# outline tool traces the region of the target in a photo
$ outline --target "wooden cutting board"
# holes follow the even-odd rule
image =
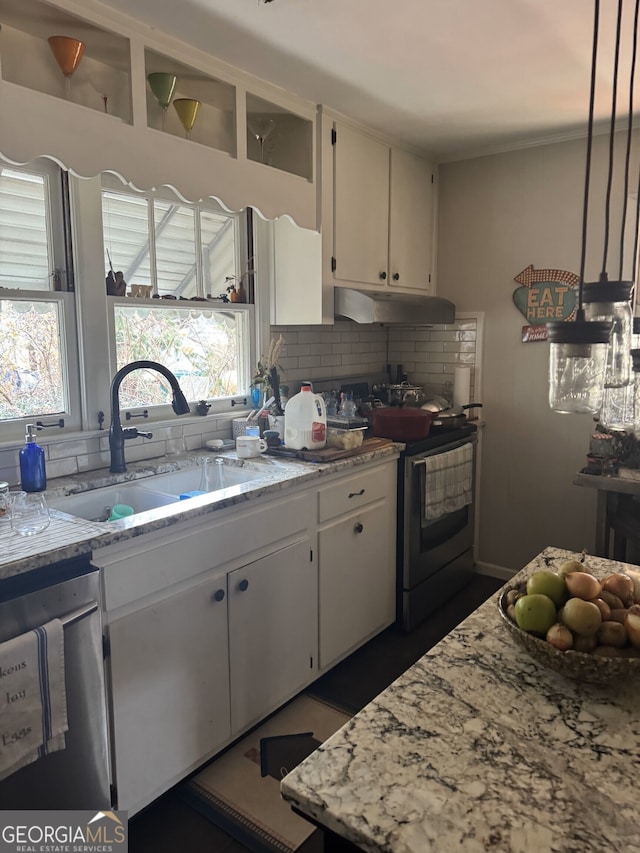
[[[386,438],[373,437],[373,438],[364,439],[362,445],[357,448],[348,449],[328,448],[317,450],[290,450],[286,448],[270,448],[268,453],[277,456],[300,459],[305,461],[320,462],[330,462],[375,451],[392,445],[393,441]]]

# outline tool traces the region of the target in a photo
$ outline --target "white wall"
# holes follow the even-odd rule
[[[548,343],[521,343],[521,329],[526,321],[513,303],[514,276],[531,263],[538,268],[561,268],[579,273],[586,142],[574,141],[443,165],[440,169],[440,206],[438,264],[438,292],[454,301],[460,311],[485,311],[484,362],[482,368],[485,429],[483,437],[479,562],[517,570],[548,544],[573,550],[593,549],[596,491],[572,485],[573,476],[584,464],[593,420],[588,416],[557,415],[549,409],[547,395]],[[594,144],[594,184],[591,195],[587,281],[596,279],[601,263],[603,239],[604,184],[607,168],[604,138]],[[612,207],[613,220],[619,217],[623,194],[616,182]],[[617,276],[618,258],[607,266]],[[624,277],[630,277],[630,260]],[[633,191],[638,177],[634,170]]]

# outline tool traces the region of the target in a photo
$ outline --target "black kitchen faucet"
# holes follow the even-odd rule
[[[138,360],[130,363],[121,368],[114,376],[111,385],[111,421],[109,433],[110,461],[110,473],[122,473],[126,471],[124,448],[124,440],[140,436],[148,438],[152,438],[152,433],[139,431],[136,427],[123,429],[120,420],[119,390],[122,380],[130,373],[139,369],[152,369],[162,374],[169,382],[173,391],[172,408],[177,415],[190,413],[189,405],[174,374],[162,364],[147,360]]]

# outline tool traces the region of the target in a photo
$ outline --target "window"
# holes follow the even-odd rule
[[[0,285],[3,289],[0,306],[0,422],[17,421],[55,414],[71,415],[72,409],[78,412],[77,400],[72,401],[72,384],[69,380],[70,370],[66,355],[75,349],[75,327],[73,295],[62,290],[66,285],[62,220],[62,174],[53,163],[39,163],[37,167],[14,167],[0,162]]]
[[[160,362],[174,372],[188,400],[227,398],[245,392],[250,380],[248,345],[250,337],[247,305],[240,309],[230,304],[209,302],[207,298],[224,295],[229,279],[237,279],[238,217],[203,203],[192,205],[168,194],[141,193],[118,186],[114,179],[104,177],[102,194],[102,214],[106,269],[113,271],[115,281],[124,279],[127,296],[120,292],[112,298],[112,333],[117,369],[135,360],[146,359]],[[121,406],[132,407],[168,404],[170,391],[154,376],[136,370],[121,385]],[[126,297],[139,292],[138,285],[149,288],[148,299],[133,301]]]
[[[221,301],[230,279],[238,279],[240,250],[246,251],[246,237],[240,230],[241,217],[221,210],[212,199],[191,205],[168,190],[140,193],[112,175],[86,179],[70,176],[45,157],[27,166],[13,166],[0,160],[0,439],[8,441],[22,437],[26,421],[64,419],[64,429],[94,428],[100,421],[99,414],[109,408],[109,383],[118,368],[140,359],[160,362],[173,372],[191,403],[204,398],[213,404],[213,411],[229,411],[229,397],[246,395],[251,381],[254,306]],[[151,417],[163,417],[171,412],[169,390],[156,372],[135,371],[121,385],[121,407],[157,407]],[[122,295],[108,295],[105,278],[111,268],[122,272],[127,285]],[[73,256],[78,293],[74,289]]]

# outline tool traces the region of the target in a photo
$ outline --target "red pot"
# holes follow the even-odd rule
[[[401,442],[421,440],[428,436],[434,414],[418,408],[389,407],[372,409],[371,417],[373,432],[375,436],[388,438]]]

